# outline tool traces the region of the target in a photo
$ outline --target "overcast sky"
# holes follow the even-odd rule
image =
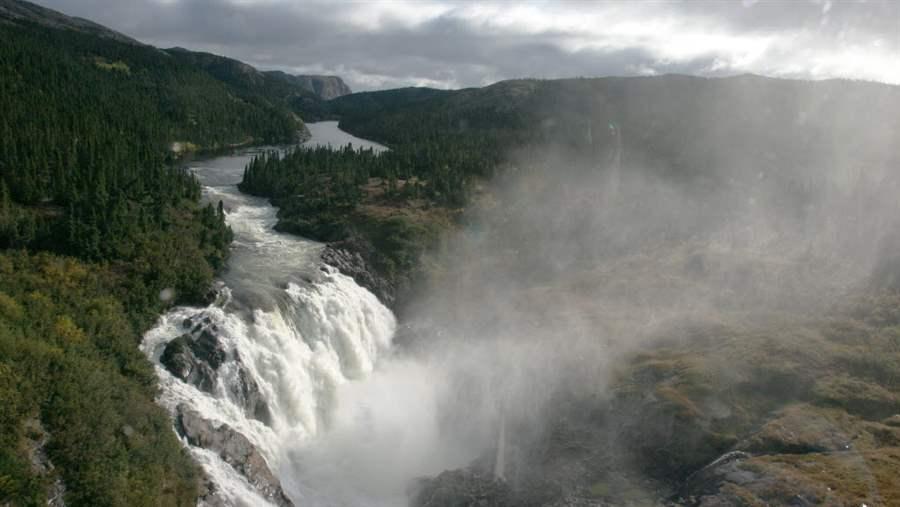
[[[337,74],[356,91],[414,85],[453,88],[484,85],[503,79],[522,77],[554,78],[559,77],[685,73],[701,75],[728,75],[749,72],[772,76],[815,78],[841,77],[900,83],[900,0],[836,1],[651,1],[623,2],[551,1],[455,2],[442,0],[341,2],[314,0],[36,0],[42,5],[96,21],[147,43],[162,47],[178,46],[225,55],[264,69],[278,69],[294,73]]]

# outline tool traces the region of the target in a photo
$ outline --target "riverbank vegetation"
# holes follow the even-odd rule
[[[348,248],[363,255],[368,263],[393,286],[408,287],[420,273],[423,254],[436,246],[441,236],[458,218],[470,187],[466,173],[448,170],[450,166],[482,163],[460,150],[444,150],[438,145],[426,146],[411,145],[379,154],[370,149],[358,150],[350,146],[337,150],[326,148],[299,148],[282,155],[274,152],[258,156],[248,164],[239,187],[243,192],[268,197],[279,207],[277,229]]]
[[[235,90],[203,70],[152,47],[69,30],[44,28],[20,19],[0,26],[0,191],[0,375],[0,504],[43,506],[50,497],[62,495],[67,505],[195,505],[201,473],[179,444],[166,412],[154,403],[158,385],[151,365],[138,349],[143,331],[171,304],[205,302],[215,271],[223,266],[231,236],[220,207],[200,204],[201,185],[174,160],[173,143],[207,149],[248,142],[291,142],[303,126],[289,111],[249,90]]]

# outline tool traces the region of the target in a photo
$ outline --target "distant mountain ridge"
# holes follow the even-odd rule
[[[288,100],[312,96],[321,100],[328,100],[352,93],[349,87],[337,76],[292,75],[279,71],[261,71],[243,62],[231,58],[204,52],[193,51],[179,47],[164,50],[169,54],[202,68],[221,81],[243,88],[261,88],[268,94],[276,96],[281,100]]]
[[[314,75],[293,75],[280,71],[261,71],[243,62],[223,56],[177,47],[165,50],[166,53],[188,59],[194,64],[201,67],[218,79],[232,85],[236,84],[244,88],[260,86],[276,92],[282,100],[303,96],[324,100],[328,100],[352,93],[351,88],[338,76]],[[126,35],[89,20],[72,16],[22,0],[0,0],[0,23],[21,25],[32,23],[48,28],[71,30],[129,44],[140,45],[144,44]]]

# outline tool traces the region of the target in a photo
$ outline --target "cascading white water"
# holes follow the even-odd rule
[[[211,418],[225,422],[246,435],[270,458],[276,458],[282,439],[305,439],[318,433],[323,420],[329,413],[337,387],[349,380],[362,378],[371,372],[379,355],[388,350],[395,323],[392,315],[374,296],[347,277],[330,270],[320,280],[304,285],[291,283],[283,290],[286,296],[284,304],[270,310],[255,309],[248,313],[236,310],[230,297],[222,303],[205,308],[177,308],[162,317],[158,325],[146,335],[143,345],[145,352],[157,362],[167,342],[185,332],[181,322],[199,315],[209,318],[218,329],[218,340],[229,353],[238,353],[245,368],[251,373],[272,413],[270,426],[246,417],[227,387],[237,382],[236,361],[226,361],[219,370],[218,383],[213,394],[208,394],[175,378],[163,368],[159,368],[164,390],[161,403],[172,408],[179,402],[186,402]],[[222,291],[231,296],[227,287]]]
[[[289,497],[298,505],[395,505],[412,470],[422,474],[437,471],[426,466],[433,453],[423,441],[434,441],[435,397],[425,379],[426,366],[396,359],[384,366],[396,324],[392,313],[372,294],[318,259],[322,245],[273,231],[277,211],[264,200],[240,194],[235,185],[252,154],[200,162],[193,169],[204,184],[208,200],[224,202],[227,221],[236,234],[228,269],[222,275],[218,301],[206,308],[178,307],[161,317],[157,326],[145,335],[141,348],[156,366],[162,390],[159,402],[173,413],[183,403],[214,424],[225,423],[248,438],[263,455]],[[208,393],[173,376],[159,361],[168,342],[187,332],[194,323],[202,320],[210,326],[228,357],[217,370],[215,386]],[[191,446],[190,450],[227,502],[237,505],[270,505],[248,481],[214,452]],[[270,411],[266,423],[247,415],[234,392],[242,374],[251,376]],[[336,126],[326,125],[324,143],[345,144],[336,134]],[[383,469],[398,459],[394,474],[385,474]],[[378,469],[380,478],[369,483],[365,477]],[[448,462],[463,461],[462,454]],[[354,145],[365,144],[353,137]]]

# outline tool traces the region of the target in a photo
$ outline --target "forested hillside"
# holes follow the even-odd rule
[[[0,22],[5,24],[27,22],[50,28],[65,29],[131,44],[139,44],[135,39],[83,18],[68,16],[53,10],[30,2],[19,0],[0,0]]]
[[[817,155],[815,149],[826,148],[838,138],[871,158],[881,157],[885,149],[881,142],[898,131],[900,123],[891,113],[900,102],[898,88],[883,84],[840,80],[818,81],[781,80],[750,75],[718,79],[673,75],[652,77],[505,81],[483,88],[438,92],[426,89],[410,89],[354,94],[329,102],[329,107],[341,116],[341,127],[352,133],[392,145],[412,140],[482,136],[494,140],[505,151],[525,144],[545,146],[552,143],[595,153],[609,148],[618,133],[623,133],[623,149],[643,164],[668,165],[673,171],[690,165],[692,170],[710,172],[713,165],[758,163],[759,150],[765,148],[784,157],[769,162],[774,166],[807,163]],[[692,145],[717,147],[701,153],[684,148]],[[875,137],[868,130],[875,121],[882,126]],[[862,149],[871,147],[878,148],[870,154]]]
[[[208,53],[191,51],[181,48],[173,48],[165,51],[175,59],[205,71],[241,94],[256,97],[262,96],[269,102],[276,105],[280,108],[301,116],[309,121],[313,121],[324,118],[326,106],[324,100],[349,92],[349,88],[336,76],[295,76],[278,71],[260,71],[242,62],[225,57]]]
[[[67,505],[195,505],[201,475],[179,444],[164,411],[155,404],[156,376],[138,347],[141,335],[163,309],[175,303],[205,301],[215,271],[223,265],[231,237],[221,208],[200,205],[200,187],[194,177],[179,167],[172,149],[212,149],[246,143],[279,143],[295,141],[304,124],[261,90],[233,87],[199,67],[157,49],[124,39],[73,28],[59,12],[49,24],[10,15],[7,8],[0,23],[0,248],[0,441],[0,505],[44,505],[52,497],[62,495]]]

